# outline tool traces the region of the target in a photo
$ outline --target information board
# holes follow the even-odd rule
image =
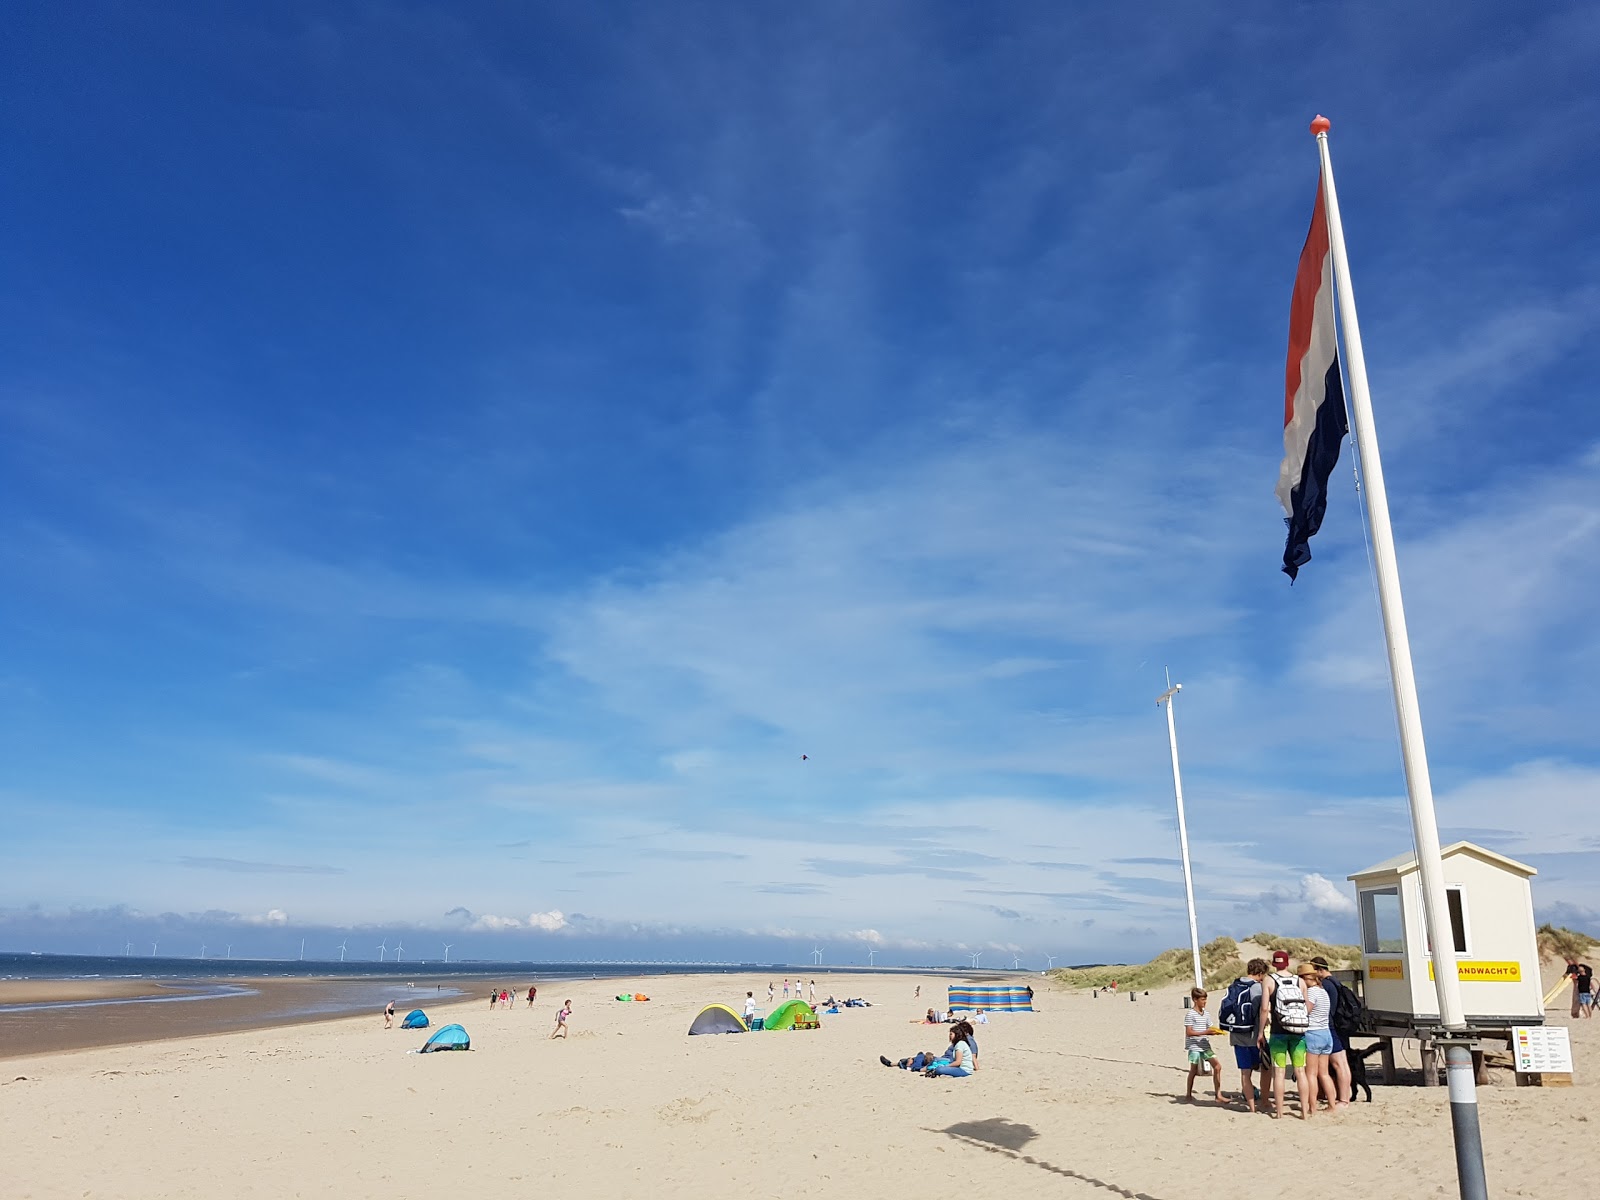
[[[1513,1026],[1514,1051],[1517,1073],[1573,1073],[1573,1065],[1568,1028],[1553,1026]]]

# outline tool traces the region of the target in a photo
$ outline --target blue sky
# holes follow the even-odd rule
[[[0,797],[11,818],[0,888],[0,944],[82,950],[160,933],[172,949],[231,930],[262,955],[359,930],[457,942],[457,956],[713,955],[947,961],[964,952],[1128,959],[1184,940],[1160,689],[1174,670],[1203,934],[1273,927],[1351,936],[1344,877],[1410,842],[1381,641],[1347,454],[1312,564],[1288,587],[1275,499],[1288,297],[1316,183],[1311,116],[1328,114],[1403,569],[1442,826],[1534,863],[1541,915],[1600,924],[1600,767],[1589,686],[1600,666],[1590,602],[1600,581],[1600,432],[1586,347],[1600,330],[1600,239],[1593,222],[1599,28],[1581,6],[1284,5],[1246,15],[1181,6],[716,5],[368,5],[225,13],[209,5],[27,6],[0,53],[7,166],[0,234]]]

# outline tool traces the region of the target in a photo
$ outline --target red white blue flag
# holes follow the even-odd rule
[[[1348,427],[1339,362],[1329,230],[1324,194],[1320,181],[1311,225],[1300,259],[1292,296],[1286,382],[1284,441],[1285,451],[1276,492],[1285,512],[1288,531],[1282,569],[1293,580],[1301,567],[1311,559],[1309,540],[1320,528],[1326,508],[1328,479],[1336,464]]]

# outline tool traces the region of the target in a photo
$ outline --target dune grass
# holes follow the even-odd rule
[[[1360,948],[1354,945],[1332,944],[1309,938],[1298,938],[1260,932],[1251,935],[1248,940],[1263,946],[1270,950],[1285,950],[1296,962],[1320,956],[1328,961],[1330,968],[1335,970],[1360,967],[1362,957]]]
[[[1051,976],[1070,986],[1082,988],[1103,988],[1115,981],[1120,990],[1145,990],[1190,983],[1193,977],[1192,954],[1186,946],[1163,951],[1147,963],[1059,969],[1049,972]],[[1246,939],[1270,950],[1284,949],[1297,961],[1318,956],[1326,958],[1333,970],[1359,966],[1361,955],[1358,947],[1260,932]],[[1208,991],[1224,987],[1242,974],[1245,966],[1238,944],[1232,937],[1221,936],[1201,946],[1202,976]]]
[[[1557,927],[1547,923],[1537,929],[1537,941],[1541,959],[1581,958],[1593,955],[1600,942],[1588,934],[1564,927]]]
[[[1112,965],[1083,968],[1065,968],[1052,971],[1051,976],[1070,986],[1085,988],[1104,988],[1115,982],[1120,990],[1146,990],[1191,982],[1193,975],[1191,951],[1186,946],[1165,951],[1144,964]],[[1241,972],[1243,967],[1235,940],[1225,935],[1201,946],[1202,975],[1208,989],[1224,985]]]

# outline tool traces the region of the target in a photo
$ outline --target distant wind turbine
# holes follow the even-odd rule
[[[1020,956],[1014,955],[1013,969],[1020,969]]]
[[[1047,969],[1053,969],[1053,966],[1056,956],[1052,955],[1047,955]]]
[[[151,955],[152,957],[156,956],[158,943],[152,941],[152,948]]]
[[[199,956],[201,960],[205,960],[207,946],[203,942],[200,952]]]
[[[125,944],[125,956],[131,956],[133,944],[131,941]]]
[[[982,952],[980,951],[969,955],[972,961],[972,965],[973,969],[977,969]]]
[[[384,961],[384,956],[387,950],[386,939],[380,943],[379,949],[380,957],[380,962]]]
[[[226,952],[227,958],[231,960],[231,944],[226,944]]]
[[[820,965],[822,961],[823,953],[820,948],[814,947],[812,951],[813,965]]]
[[[875,958],[876,950],[869,950],[869,967],[875,966]]]
[[[398,942],[395,950],[397,957],[397,962],[400,961],[403,954],[403,942]]]
[[[339,949],[340,953],[340,962],[343,963],[345,961],[345,957],[347,946],[347,939],[341,942]]]
[[[304,961],[305,945],[306,939],[303,938],[300,946],[299,961]]]
[[[448,965],[449,959],[449,953],[452,948],[452,944],[444,944],[444,960]]]

